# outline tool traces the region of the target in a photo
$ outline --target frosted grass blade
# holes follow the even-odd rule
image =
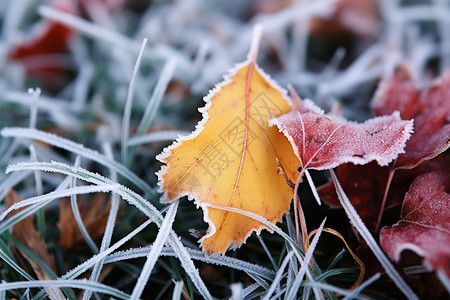
[[[417,295],[415,294],[395,269],[389,260],[385,255],[362,221],[343,190],[340,184],[334,171],[331,168],[330,173],[334,183],[339,200],[351,222],[357,229],[377,258],[385,270],[387,274],[408,299],[418,299]]]
[[[183,281],[177,281],[176,283],[175,281],[175,286],[173,290],[172,299],[173,300],[179,300],[181,298],[182,294],[182,290],[184,285]]]
[[[60,163],[55,162],[51,163],[42,163],[21,163],[8,166],[7,172],[34,169],[50,172],[55,172],[64,174],[74,176],[82,180],[96,184],[117,184],[118,186],[115,190],[122,198],[138,208],[142,212],[160,227],[162,223],[163,218],[161,214],[154,206],[139,195],[129,189],[110,180],[98,174],[95,174],[81,168],[76,168]],[[201,278],[198,270],[193,263],[191,258],[188,252],[179,239],[179,237],[171,230],[170,235],[169,244],[177,255],[183,267],[202,296],[207,299],[213,299]]]
[[[160,131],[147,134],[139,136],[134,136],[128,139],[127,145],[132,146],[150,143],[155,142],[168,141],[172,141],[176,139],[180,136],[186,136],[190,134],[190,132],[180,131],[169,130],[165,131]]]
[[[199,250],[187,248],[187,250],[192,259],[215,265],[219,265],[224,266],[245,272],[249,274],[253,274],[258,275],[268,280],[273,280],[275,275],[274,271],[258,265],[227,256],[221,255],[213,255],[209,256]],[[105,260],[105,263],[109,263],[137,258],[141,257],[145,257],[150,250],[151,246],[146,247],[134,248],[117,252],[108,256]],[[170,256],[175,257],[176,255],[172,249],[168,247],[163,247],[161,254],[163,256]]]
[[[111,287],[97,282],[92,282],[84,279],[80,280],[63,280],[60,279],[56,280],[50,280],[28,281],[20,281],[8,283],[4,282],[0,283],[0,291],[4,291],[17,289],[34,288],[46,287],[51,288],[61,288],[65,287],[83,289],[89,290],[97,292],[115,297],[119,299],[129,299],[129,295],[126,294],[117,289]]]
[[[151,250],[148,254],[147,259],[142,269],[142,271],[139,277],[131,295],[131,300],[136,300],[140,298],[149,278],[163,247],[166,242],[168,237],[177,212],[179,201],[176,201],[171,204],[164,220],[160,228],[155,241],[152,246]]]
[[[12,259],[1,249],[0,250],[0,258],[5,262],[18,273],[26,279],[33,281],[34,279],[27,273]],[[7,299],[5,298],[0,298],[3,299]]]
[[[50,144],[54,146],[71,152],[99,163],[111,169],[116,171],[123,176],[135,184],[145,192],[151,196],[155,196],[154,190],[146,183],[123,165],[107,158],[107,157],[94,150],[87,148],[82,145],[58,136],[53,134],[34,129],[22,128],[3,128],[1,134],[5,137],[20,137],[37,140]]]
[[[132,77],[129,84],[128,93],[124,110],[123,118],[122,134],[121,143],[122,163],[126,165],[126,159],[128,156],[128,145],[129,131],[131,112],[132,107],[135,88],[135,84],[138,73],[140,66],[143,53],[148,40],[149,39],[145,38],[142,43],[135,65],[133,71]]]
[[[294,251],[290,251],[286,256],[283,261],[269,289],[266,294],[262,299],[264,300],[268,300],[275,291],[285,273],[284,270],[288,264],[290,259],[294,254]]]
[[[74,194],[82,194],[102,192],[108,192],[117,188],[117,184],[106,184],[102,185],[97,185],[81,186],[73,188],[66,189],[61,191],[54,191],[43,195],[30,198],[19,202],[14,204],[6,210],[0,215],[0,221],[6,217],[8,213],[14,210],[27,206],[50,200],[67,197]]]
[[[299,289],[310,261],[313,255],[313,253],[318,242],[324,226],[326,219],[326,217],[322,222],[317,232],[314,237],[312,242],[308,249],[308,250],[305,255],[305,259],[301,262],[301,266],[292,285],[292,288],[288,291],[287,295],[287,299],[294,299],[297,297],[297,293]]]
[[[380,278],[380,274],[378,273],[377,273],[364,282],[350,293],[350,294],[346,296],[343,300],[353,299],[359,296],[359,292],[360,293],[374,282]]]
[[[119,208],[120,200],[117,194],[113,192],[111,199],[111,205],[102,241],[100,248],[100,252],[106,251],[110,244],[115,224]],[[89,279],[92,281],[97,281],[100,276],[102,268],[104,263],[104,259],[100,259],[94,266]],[[113,158],[112,148],[110,143],[104,143],[103,146],[105,154],[108,158],[112,160]],[[110,170],[111,174],[111,178],[113,181],[117,181],[117,174],[114,170]],[[86,291],[82,298],[89,299],[91,295],[91,291]]]

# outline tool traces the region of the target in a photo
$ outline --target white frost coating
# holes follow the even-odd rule
[[[262,32],[262,27],[256,24],[252,40],[252,44],[246,61],[235,65],[235,66],[228,71],[228,74],[224,75],[224,80],[219,83],[212,89],[208,93],[203,99],[206,103],[204,107],[199,108],[198,110],[202,115],[202,120],[195,126],[195,130],[190,134],[186,136],[180,136],[169,146],[163,149],[163,151],[158,155],[155,158],[164,164],[167,162],[164,160],[172,155],[172,151],[182,144],[183,141],[191,140],[198,136],[202,131],[209,118],[208,110],[212,104],[211,100],[215,94],[220,92],[222,88],[232,82],[231,78],[236,75],[237,71],[252,63],[254,67],[269,84],[273,88],[277,90],[291,107],[292,102],[288,95],[286,90],[284,89],[259,67],[256,62],[257,50]],[[189,200],[193,200],[196,206],[202,208],[203,212],[203,219],[209,226],[207,233],[199,240],[199,243],[215,234],[216,230],[215,226],[208,216],[208,212],[207,207],[200,202],[199,199],[196,199],[194,194],[190,192],[185,192],[178,195],[173,201],[187,195]],[[158,179],[158,192],[164,193],[160,201],[167,204],[167,193],[163,190],[164,182],[163,175],[166,173],[167,165],[162,165],[160,170],[156,172]],[[262,226],[259,230],[253,229],[244,237],[244,242],[240,245],[245,244],[248,237],[256,230],[258,236],[263,228]],[[235,250],[238,247],[233,244],[229,246]]]

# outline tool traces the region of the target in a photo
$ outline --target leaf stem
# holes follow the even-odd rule
[[[256,61],[260,44],[261,38],[264,30],[262,25],[260,24],[256,24],[253,29],[252,41],[251,42],[250,50],[248,54],[248,60],[254,63]]]
[[[386,204],[387,200],[387,198],[394,174],[396,169],[395,168],[391,168],[389,173],[385,189],[381,206],[378,217],[375,229],[376,233],[377,231],[378,233],[381,222],[381,221]]]
[[[302,245],[306,245],[306,241],[308,236],[308,230],[307,232],[306,222],[301,203],[297,192],[298,190],[301,179],[303,177],[305,168],[302,168],[302,170],[299,175],[296,181],[293,192],[294,204],[295,221],[297,236],[297,242],[300,246],[300,238],[299,221],[302,235]]]

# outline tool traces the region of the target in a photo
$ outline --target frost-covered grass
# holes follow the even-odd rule
[[[380,19],[377,35],[362,41],[355,38],[343,46],[338,41],[324,42],[308,35],[307,30],[311,18],[333,14],[335,0],[297,1],[273,13],[258,13],[255,1],[215,1],[201,0],[135,2],[132,9],[124,9],[114,13],[103,7],[89,6],[89,20],[51,7],[52,1],[10,0],[0,2],[0,213],[0,298],[43,299],[47,297],[58,298],[61,294],[70,299],[106,298],[110,296],[119,299],[157,298],[190,299],[197,297],[208,299],[230,297],[234,299],[355,298],[384,297],[371,284],[378,281],[392,281],[405,296],[415,298],[414,293],[390,263],[351,207],[344,191],[337,190],[348,217],[386,270],[387,275],[366,277],[360,287],[350,290],[359,273],[350,257],[334,239],[321,233],[322,228],[340,224],[338,230],[348,231],[350,222],[344,214],[318,207],[308,187],[304,187],[305,216],[310,229],[319,228],[306,253],[296,244],[296,232],[290,215],[285,215],[283,223],[275,225],[251,213],[225,208],[259,220],[275,233],[251,237],[242,248],[222,255],[207,256],[199,247],[189,229],[207,230],[200,211],[184,198],[166,206],[159,203],[155,172],[161,167],[154,158],[166,145],[180,134],[190,132],[200,117],[196,107],[203,106],[202,98],[234,64],[243,61],[250,45],[252,28],[258,22],[265,27],[259,61],[261,67],[283,85],[292,84],[302,97],[308,97],[330,110],[338,99],[345,117],[362,120],[369,115],[368,106],[376,81],[401,61],[408,62],[417,81],[425,87],[430,80],[429,69],[438,73],[450,66],[450,1],[379,1]],[[67,52],[55,54],[46,62],[57,64],[66,78],[60,84],[44,83],[26,72],[20,61],[11,59],[11,53],[20,41],[32,39],[33,27],[43,20],[53,20],[72,28],[73,34]],[[36,227],[55,258],[57,269],[51,270],[11,233],[13,226],[28,216],[35,216]],[[111,203],[102,236],[90,237],[76,200],[78,194],[88,204],[96,193],[105,193]],[[61,234],[57,226],[60,201],[69,201],[85,243],[75,249],[65,249],[57,242]],[[5,197],[12,188],[24,200],[7,209]],[[48,279],[37,279],[36,264],[48,272]],[[323,181],[323,174],[308,174],[308,181]],[[324,54],[320,57],[313,52],[314,47],[325,47]],[[34,57],[36,63],[46,64],[45,57]],[[15,248],[37,262],[31,264]],[[410,272],[426,272],[419,267]]]

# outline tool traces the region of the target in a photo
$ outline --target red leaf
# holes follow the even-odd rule
[[[63,54],[67,51],[68,45],[74,34],[73,30],[65,25],[52,21],[44,20],[37,24],[32,34],[18,43],[10,54],[11,58],[21,63],[24,67],[27,73],[43,82],[44,84],[57,85],[61,80],[61,75],[66,68],[65,63],[55,55]],[[69,4],[61,2],[55,6],[57,9],[68,12],[74,12]]]
[[[450,230],[449,226],[450,222],[450,168],[445,171],[431,172],[423,175],[419,177],[414,181],[404,199],[401,215],[402,219],[396,224],[392,226],[382,228],[380,235],[380,244],[392,260],[399,261],[400,257],[402,251],[408,249],[413,251],[424,258],[426,263],[435,270],[442,270],[446,272],[447,276],[450,276]]]
[[[406,144],[405,153],[399,155],[398,159],[395,165],[396,168],[413,168],[425,160],[433,158],[447,149],[450,144],[450,71],[446,72],[425,91],[421,91],[417,89],[409,71],[406,67],[402,66],[395,69],[392,75],[383,80],[372,102],[372,106],[376,115],[383,115],[390,114],[395,111],[400,111],[402,119],[410,119],[414,118],[414,125],[415,131]]]
[[[374,162],[363,166],[354,165],[350,163],[341,165],[337,170],[337,175],[340,183],[347,195],[363,221],[369,229],[374,230],[380,210],[385,189],[389,174],[389,168],[379,166]],[[416,177],[422,174],[438,169],[448,163],[443,155],[431,160],[426,161],[414,169],[403,169],[397,170],[391,184],[386,203],[385,209],[401,204],[409,187]],[[336,194],[334,185],[331,181],[325,185],[318,188],[319,195],[327,204],[333,207],[341,207],[341,206]]]
[[[310,168],[320,170],[332,168],[344,163],[351,162],[355,164],[365,164],[375,159],[382,166],[386,165],[397,157],[402,152],[406,142],[410,136],[413,125],[412,121],[404,121],[400,119],[399,114],[394,112],[392,115],[379,117],[368,120],[364,123],[358,124],[333,115],[326,115],[310,101],[307,100],[297,105],[298,109],[270,121],[271,124],[277,125],[279,129],[288,139],[292,145],[295,153],[301,161],[304,168]]]

